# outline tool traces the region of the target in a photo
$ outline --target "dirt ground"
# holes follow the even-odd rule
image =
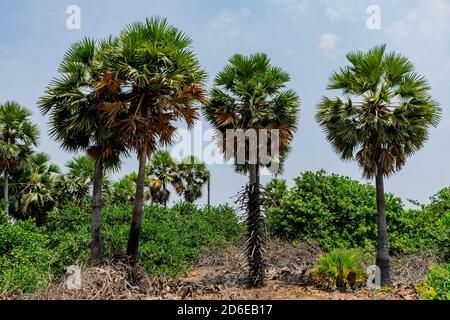
[[[438,262],[434,256],[420,255],[404,257],[393,257],[392,262],[392,277],[393,287],[385,290],[371,290],[364,288],[353,291],[328,291],[315,287],[308,276],[318,257],[323,253],[316,245],[309,243],[294,245],[273,241],[266,244],[267,280],[265,288],[255,289],[247,289],[245,279],[246,273],[242,247],[236,246],[208,251],[199,258],[192,271],[179,278],[152,278],[143,273],[132,281],[132,273],[127,265],[118,259],[103,267],[82,269],[82,288],[69,290],[65,282],[31,295],[13,296],[4,295],[3,298],[10,299],[136,299],[142,300],[157,299],[232,299],[315,300],[411,300],[419,298],[414,288],[426,275],[431,264]]]
[[[274,300],[413,300],[417,299],[417,295],[413,289],[401,288],[394,288],[387,291],[362,289],[351,292],[329,291],[322,290],[306,284],[299,284],[278,280],[268,280],[265,287],[260,289],[247,289],[244,287],[219,287],[215,290],[211,292],[190,292],[189,298],[194,299],[251,299]],[[209,279],[218,277],[224,272],[221,268],[208,267],[196,269],[187,275],[183,280],[194,283],[203,283]]]

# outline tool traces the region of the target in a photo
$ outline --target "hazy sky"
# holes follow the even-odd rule
[[[57,75],[56,71],[63,55],[71,43],[85,36],[97,38],[118,34],[125,25],[156,15],[168,18],[169,22],[192,36],[194,48],[204,69],[209,73],[209,84],[234,53],[266,52],[272,59],[272,63],[288,71],[292,80],[288,86],[297,92],[302,100],[299,127],[287,163],[284,177],[290,182],[303,171],[321,169],[361,179],[361,171],[355,162],[342,162],[331,149],[314,118],[315,108],[321,97],[327,94],[326,87],[328,78],[333,71],[346,64],[345,53],[357,49],[367,49],[386,42],[388,50],[395,50],[409,57],[414,63],[418,72],[427,77],[433,87],[432,94],[442,105],[443,117],[439,127],[431,131],[430,140],[421,151],[409,159],[404,169],[386,182],[386,190],[407,199],[416,199],[422,202],[445,186],[450,185],[450,112],[447,106],[450,102],[450,0],[281,0],[221,1],[217,0],[163,1],[108,0],[84,1],[41,0],[37,1],[0,1],[0,101],[15,100],[33,112],[33,120],[39,124],[42,132],[39,150],[49,153],[54,161],[62,166],[72,156],[61,151],[58,144],[48,137],[47,119],[40,115],[35,103],[43,93],[51,78]],[[232,167],[225,165],[210,166],[212,173],[212,200],[214,204],[227,202],[248,179],[233,172]],[[66,12],[68,5],[78,5],[81,10],[81,29],[69,30],[65,24],[69,16]],[[381,30],[370,30],[366,23],[370,14],[366,12],[369,5],[377,5],[381,11]],[[122,173],[133,171],[137,168],[134,156],[124,161]],[[202,125],[205,131],[209,126],[204,121]]]

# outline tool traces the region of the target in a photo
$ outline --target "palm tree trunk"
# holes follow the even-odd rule
[[[164,192],[164,207],[167,208],[167,203],[168,199],[166,199],[167,190],[166,187],[164,180],[163,179],[162,188]]]
[[[97,158],[95,160],[93,183],[92,208],[91,238],[91,262],[93,266],[97,266],[101,264],[102,258],[101,230],[101,213],[102,191],[103,167],[103,162]]]
[[[249,271],[249,287],[260,287],[264,286],[265,274],[265,267],[262,250],[262,219],[260,201],[260,191],[259,170],[259,166],[256,164],[250,164],[249,167],[250,175],[249,179],[248,200],[247,233],[247,255]]]
[[[8,214],[9,204],[9,186],[8,175],[6,171],[5,170],[4,177],[4,197],[5,205],[4,209],[6,214]]]
[[[132,265],[135,265],[137,261],[139,242],[143,210],[144,192],[145,166],[146,166],[147,154],[145,150],[140,152],[139,159],[139,163],[138,174],[136,184],[136,190],[134,204],[133,214],[130,231],[127,249],[127,255],[130,256]]]
[[[209,174],[207,182],[207,206],[210,207],[211,203],[211,177]]]
[[[36,223],[37,227],[42,227],[46,224],[48,219],[47,218],[47,212],[46,210],[38,209],[36,219]]]
[[[382,287],[389,286],[390,284],[390,262],[388,249],[387,232],[387,224],[385,210],[385,201],[384,190],[383,171],[379,169],[376,178],[376,190],[377,212],[378,213],[377,218],[378,233],[377,242],[377,251],[376,264],[380,269],[381,276],[380,283]]]

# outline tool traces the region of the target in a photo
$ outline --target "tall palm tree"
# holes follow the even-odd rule
[[[9,176],[17,166],[23,159],[31,154],[31,147],[37,145],[39,133],[38,127],[29,120],[31,113],[16,102],[12,101],[8,101],[0,105],[0,171],[4,176],[4,190],[5,212],[9,212]]]
[[[174,142],[176,131],[176,126],[183,121],[191,129],[199,115],[194,104],[205,101],[205,91],[203,87],[206,75],[190,47],[192,42],[190,38],[178,29],[168,24],[166,19],[153,18],[141,23],[134,23],[125,28],[121,34],[117,45],[108,54],[108,73],[118,78],[121,85],[123,99],[121,103],[105,105],[104,115],[112,124],[111,128],[117,132],[122,142],[131,149],[136,150],[139,165],[133,214],[127,251],[132,263],[136,262],[138,250],[144,198],[145,170],[147,159],[158,147],[168,145]]]
[[[248,203],[247,212],[247,252],[249,271],[249,286],[259,287],[264,285],[264,277],[265,271],[262,250],[262,223],[259,169],[263,164],[268,167],[277,168],[276,164],[282,160],[288,151],[288,147],[293,138],[296,127],[299,105],[299,99],[294,91],[286,89],[285,85],[290,79],[289,74],[271,65],[269,57],[261,53],[248,56],[236,54],[229,60],[229,64],[216,76],[209,103],[203,110],[205,116],[214,128],[218,129],[221,134],[219,143],[227,159],[234,156],[236,171],[249,173],[249,182],[247,186],[247,199]],[[255,131],[257,137],[268,128],[278,130],[279,141],[273,141],[270,137],[265,141],[260,140],[254,143],[248,139],[244,140],[246,152],[245,163],[239,163],[238,158],[239,146],[232,149],[226,147],[231,141],[227,141],[227,129],[235,131],[239,129]],[[267,143],[267,151],[271,150],[271,145],[278,142],[279,148],[279,153],[270,154],[270,162],[261,161],[260,148]],[[251,153],[256,154],[257,161],[253,161],[250,156]]]
[[[31,216],[35,218],[38,226],[42,226],[46,223],[48,213],[52,208],[55,202],[53,190],[54,178],[60,171],[58,166],[50,162],[50,156],[44,153],[36,153],[31,156],[30,165],[27,167],[28,171],[28,175],[27,180],[22,191],[21,211],[24,216]]]
[[[341,91],[344,98],[336,97],[332,98],[324,97],[317,110],[316,119],[323,128],[329,142],[343,160],[355,159],[363,170],[363,176],[368,179],[375,178],[376,186],[376,197],[378,216],[377,222],[378,230],[376,263],[381,272],[381,286],[390,286],[390,266],[387,236],[387,225],[385,212],[384,179],[402,168],[405,164],[406,158],[419,150],[427,140],[429,127],[438,125],[440,114],[440,109],[437,102],[430,97],[430,86],[425,78],[417,74],[412,63],[405,57],[394,52],[387,53],[384,45],[373,48],[367,52],[358,51],[347,54],[349,65],[332,74],[327,89]]]
[[[125,151],[117,138],[99,115],[99,111],[106,105],[112,104],[117,102],[120,87],[115,78],[105,71],[103,63],[104,51],[108,51],[115,44],[116,40],[112,38],[96,42],[88,37],[73,44],[66,53],[59,67],[60,77],[53,80],[50,84],[44,97],[40,98],[39,105],[43,114],[50,114],[51,134],[55,139],[61,142],[63,148],[72,152],[85,151],[94,161],[92,201],[91,248],[91,260],[93,265],[100,265],[102,256],[100,226],[102,195],[102,182],[105,169],[117,169],[120,164],[120,154]]]
[[[179,163],[177,165],[177,169],[175,172],[175,178],[173,184],[177,193],[182,196],[186,202],[192,203],[201,197],[203,193],[202,190],[205,184],[209,181],[210,173],[207,169],[205,163],[200,162],[195,156],[188,156]]]
[[[177,176],[177,166],[175,162],[168,151],[164,151],[160,150],[153,155],[151,161],[146,168],[146,172],[149,176],[151,180],[149,185],[150,191],[150,197],[153,202],[163,204],[166,206],[168,201],[170,197],[169,185],[174,185],[175,180]]]

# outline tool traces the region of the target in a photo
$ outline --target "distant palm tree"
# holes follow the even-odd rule
[[[393,174],[404,166],[407,157],[418,151],[427,140],[429,127],[438,125],[440,114],[440,109],[437,102],[430,97],[430,86],[425,78],[417,74],[412,63],[405,57],[394,52],[386,53],[384,45],[373,48],[367,52],[358,51],[347,54],[350,64],[332,75],[327,89],[342,91],[343,98],[332,98],[324,97],[318,108],[316,116],[318,122],[323,128],[328,140],[343,160],[355,159],[363,170],[363,176],[368,179],[376,177],[376,196],[378,216],[377,222],[378,226],[377,253],[376,263],[381,271],[381,286],[390,286],[390,265],[388,248],[384,190],[384,178]]]
[[[146,173],[150,178],[150,182],[149,186],[150,190],[150,197],[153,203],[157,203],[164,204],[166,207],[170,196],[169,186],[174,184],[177,173],[177,166],[175,162],[168,151],[157,151],[153,156],[150,162],[146,168]]]
[[[168,145],[174,142],[177,126],[183,121],[190,129],[198,117],[198,113],[195,104],[205,100],[205,91],[203,87],[206,76],[190,46],[192,42],[190,38],[174,27],[168,24],[166,19],[153,18],[141,23],[134,23],[125,28],[121,34],[118,43],[108,54],[109,59],[105,59],[110,75],[114,75],[121,85],[122,93],[122,102],[105,106],[104,111],[105,118],[109,119],[112,124],[111,128],[117,133],[123,143],[137,153],[139,165],[133,213],[127,250],[133,264],[137,259],[144,200],[145,170],[147,159],[158,147]]]
[[[31,148],[37,145],[39,133],[38,127],[29,120],[31,113],[16,102],[12,101],[8,101],[0,105],[0,171],[4,176],[4,190],[5,212],[9,212],[9,177],[18,165],[22,161],[31,154]]]
[[[188,156],[179,163],[177,164],[177,168],[175,178],[173,183],[176,191],[179,195],[182,195],[185,201],[191,203],[200,198],[201,198],[203,193],[202,190],[204,186],[208,181],[210,177],[210,173],[207,169],[205,163],[200,162],[195,156]]]
[[[72,203],[81,207],[88,207],[91,196],[94,179],[93,171],[95,166],[94,161],[90,156],[84,155],[74,157],[65,164],[67,171],[67,173],[58,175],[55,182],[56,186],[55,190],[57,199],[60,205],[64,205],[68,203]],[[103,177],[103,183],[106,177]]]
[[[43,114],[50,114],[50,134],[57,140],[61,142],[63,148],[69,151],[85,151],[94,161],[93,175],[91,240],[91,260],[93,265],[101,264],[102,250],[101,245],[100,224],[102,197],[103,177],[105,169],[117,169],[120,165],[120,154],[126,151],[118,139],[99,115],[100,110],[111,104],[116,103],[120,89],[119,84],[104,68],[102,61],[105,59],[104,52],[109,50],[114,45],[116,40],[111,38],[96,43],[93,39],[86,38],[73,44],[66,53],[60,65],[59,70],[61,76],[50,83],[45,96],[40,99],[39,105]]]
[[[236,171],[249,173],[249,183],[247,187],[248,200],[247,217],[247,253],[249,269],[249,286],[259,287],[264,285],[264,277],[265,271],[262,250],[262,223],[259,169],[263,164],[260,158],[260,147],[267,143],[267,151],[271,150],[272,143],[277,143],[269,138],[267,141],[259,141],[252,146],[249,139],[244,140],[246,152],[245,163],[237,163],[237,148],[233,150],[227,150],[226,146],[228,142],[226,135],[228,129],[235,130],[241,129],[246,130],[251,129],[258,135],[266,129],[276,129],[279,133],[279,154],[271,154],[270,162],[265,165],[269,167],[281,161],[289,149],[289,145],[293,139],[297,121],[299,104],[299,99],[294,91],[285,89],[285,85],[290,79],[289,75],[279,68],[271,66],[269,57],[264,54],[255,54],[247,57],[236,53],[229,61],[229,64],[216,76],[209,103],[204,109],[204,115],[212,125],[222,133],[222,138],[219,142],[227,159],[234,156]],[[257,161],[250,161],[249,152],[257,153]]]
[[[22,192],[21,209],[23,216],[31,216],[35,218],[38,226],[43,226],[47,221],[47,217],[48,213],[52,208],[55,202],[53,188],[55,175],[59,173],[60,171],[58,166],[50,162],[50,156],[44,153],[36,153],[31,156],[30,163],[28,167],[28,177]]]
[[[94,160],[90,157],[85,155],[81,155],[75,157],[67,162],[65,166],[68,170],[67,175],[71,177],[78,177],[87,180],[91,183],[93,183],[94,177],[94,173],[95,165]]]

